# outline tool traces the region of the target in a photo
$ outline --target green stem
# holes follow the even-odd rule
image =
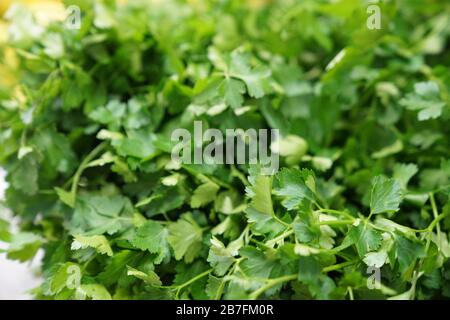
[[[435,225],[436,225],[437,235],[438,239],[438,243],[440,243],[441,234],[440,223],[439,225],[439,220],[437,220],[439,216],[436,204],[435,198],[433,193],[431,193],[429,194],[432,210],[434,218],[434,221],[437,221]],[[432,231],[431,229],[430,232]],[[434,226],[433,227],[434,229]]]
[[[427,236],[427,240],[425,248],[425,252],[428,253],[432,238],[432,232],[435,226],[438,225],[438,240],[440,244],[440,230],[439,221],[443,219],[447,214],[445,212],[439,216],[433,192],[429,194],[430,201],[433,213],[434,219],[426,229],[419,231],[424,232],[428,232]],[[420,276],[419,270],[421,270],[426,258],[424,257],[417,262],[416,269],[414,272],[415,277],[413,278],[411,290],[413,299],[414,299],[415,295],[416,282]]]
[[[47,195],[53,195],[55,194],[55,190],[40,190],[39,189],[38,194]]]
[[[322,272],[327,273],[329,272],[338,270],[346,267],[357,263],[359,261],[355,260],[352,260],[354,261],[349,261],[333,265],[326,267],[322,269]]]
[[[449,214],[447,211],[446,213],[444,213],[435,218],[426,230],[427,231],[432,231],[437,224]]]
[[[347,292],[348,290],[350,300],[354,300],[354,296],[352,288],[350,286],[348,287],[347,288]]]
[[[231,170],[232,174],[236,177],[246,186],[250,185],[245,175],[240,171],[236,168],[234,164],[231,165]]]
[[[186,282],[181,285],[180,284],[177,288],[176,296],[175,294],[176,299],[179,299],[179,294],[182,289],[187,286],[210,274],[213,270],[214,269],[210,269],[200,274]]]
[[[445,212],[435,217],[435,218],[430,224],[427,228],[423,229],[414,229],[410,228],[412,231],[420,233],[431,232],[438,223],[443,219],[448,216],[450,212]]]
[[[196,276],[182,284],[178,285],[167,286],[157,285],[153,285],[154,287],[164,289],[177,289],[177,293],[176,296],[178,297],[180,290],[189,285],[197,281],[205,276],[209,274],[214,270],[212,268]]]
[[[251,237],[249,241],[254,243],[264,248],[268,249],[272,249],[272,248],[268,246],[264,243],[259,241],[252,238]]]
[[[278,222],[283,225],[287,227],[291,227],[290,224],[287,223],[283,221],[279,218],[277,217],[275,213],[272,213],[272,217]]]
[[[294,232],[295,231],[291,229],[284,232],[284,233],[266,242],[266,245],[270,247],[273,243],[274,244],[280,240],[281,240],[293,234]]]
[[[172,221],[166,212],[164,212],[162,213],[163,217],[167,220],[162,223],[167,223],[172,222]]]
[[[322,221],[318,224],[321,225],[338,226],[353,224],[354,222],[354,220],[331,220],[327,221]]]
[[[330,209],[321,208],[317,210],[314,212],[328,213],[340,215],[345,217],[353,221],[355,220],[355,217],[354,217],[348,213],[343,211],[336,210]]]
[[[289,275],[273,279],[269,279],[265,285],[255,291],[251,294],[250,293],[250,298],[251,300],[255,300],[263,293],[274,286],[281,283],[297,279],[298,275],[294,274],[295,275]]]
[[[431,191],[434,193],[437,193],[446,189],[449,189],[450,188],[450,184],[446,185],[445,185],[435,189],[436,190]]]
[[[179,289],[181,289],[197,281],[205,276],[209,275],[213,270],[212,268],[198,275],[186,282],[181,285],[178,286]]]
[[[100,144],[89,153],[84,159],[78,168],[72,179],[71,192],[71,193],[75,195],[77,191],[78,185],[80,179],[82,174],[86,168],[89,163],[106,147],[107,142],[103,142]]]
[[[226,281],[227,277],[231,276],[239,266],[240,262],[245,258],[240,257],[242,258],[237,258],[233,263],[233,265],[229,270],[227,274],[223,279],[222,277],[222,281],[217,292],[217,294],[214,298],[214,300],[219,300],[221,297],[222,296],[225,285],[228,280],[227,279]]]
[[[234,188],[229,184],[218,179],[214,177],[210,177],[209,179],[214,183],[224,188],[232,190]]]
[[[97,257],[97,255],[94,255],[94,256],[87,260],[82,266],[82,270],[85,271],[91,262],[95,260]]]

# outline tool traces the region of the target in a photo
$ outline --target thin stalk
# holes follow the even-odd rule
[[[82,174],[86,168],[89,163],[97,157],[97,156],[106,146],[106,142],[103,142],[100,144],[89,153],[84,159],[78,168],[71,180],[69,180],[68,183],[72,181],[71,189],[71,193],[75,194],[77,190],[79,180],[80,180]]]
[[[212,268],[198,275],[187,281],[182,284],[178,285],[167,286],[157,285],[152,285],[157,288],[168,289],[177,289],[176,297],[178,297],[180,290],[189,285],[210,274],[213,270]]]
[[[252,238],[251,237],[249,241],[254,243],[258,245],[267,249],[273,249],[264,243],[259,241]]]
[[[409,228],[413,231],[420,233],[431,232],[438,223],[443,219],[448,216],[450,212],[445,212],[443,213],[438,215],[430,224],[427,228],[423,229],[415,229]]]
[[[250,293],[250,298],[251,300],[255,300],[263,293],[276,285],[281,283],[286,282],[297,279],[298,275],[294,274],[295,275],[289,275],[273,279],[269,279],[265,285],[255,291],[251,294]]]
[[[283,225],[287,227],[291,227],[291,225],[283,221],[279,218],[277,217],[275,213],[272,213],[272,217],[278,222]]]
[[[321,225],[338,226],[340,226],[352,224],[354,223],[354,220],[331,220],[329,221],[322,221],[318,224]]]
[[[333,265],[326,267],[322,269],[322,272],[327,273],[333,271],[339,270],[357,263],[358,261],[356,260],[352,260],[354,261],[349,261]]]
[[[233,174],[246,186],[250,185],[246,177],[242,172],[238,170],[234,164],[232,164],[231,167],[232,174]]]
[[[209,275],[213,270],[212,268],[200,274],[189,280],[181,285],[177,286],[180,290],[181,289],[197,281],[205,276]]]
[[[357,220],[353,216],[346,212],[337,210],[321,208],[317,210],[314,212],[328,213],[340,215],[345,217],[351,220]]]
[[[294,232],[295,231],[291,229],[284,232],[284,233],[266,242],[266,245],[270,247],[273,243],[274,244],[280,240],[281,240],[293,234]]]
[[[436,221],[439,216],[436,204],[435,198],[433,193],[429,193],[430,201],[434,218],[434,221]],[[441,231],[439,221],[437,221],[436,224],[437,235],[438,239],[438,243],[442,242],[441,241]],[[431,233],[431,230],[430,231]]]
[[[350,300],[354,300],[354,296],[352,288],[350,286],[348,287],[347,288],[347,292],[348,290]]]

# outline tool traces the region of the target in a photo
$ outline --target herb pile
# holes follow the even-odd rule
[[[42,285],[33,292],[38,299],[438,299],[450,297],[450,187],[450,69],[450,5],[443,1],[380,1],[382,29],[372,31],[366,26],[368,1],[286,0],[166,1],[64,1],[81,7],[81,29],[73,30],[58,22],[40,26],[24,6],[15,6],[8,11],[9,38],[0,45],[0,165],[6,169],[9,186],[3,205],[20,218],[20,231],[11,233],[8,221],[0,220],[0,240],[9,243],[6,253],[11,260],[28,261],[43,248]],[[181,127],[191,130],[196,119],[211,128],[280,128],[280,170],[273,176],[263,176],[256,165],[175,165],[171,160],[171,130]],[[379,273],[380,283],[372,281]]]

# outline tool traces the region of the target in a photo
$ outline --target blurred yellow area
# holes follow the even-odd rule
[[[63,3],[59,0],[1,0],[0,5],[0,16],[3,16],[11,5],[15,3],[19,3],[25,5],[33,11],[37,18],[39,22],[47,20],[64,19],[64,8]]]
[[[13,0],[4,0],[0,1],[0,16],[3,16],[4,12],[6,12],[7,8],[8,8],[12,1]]]
[[[17,3],[27,6],[33,13],[36,19],[39,24],[44,25],[48,24],[48,22],[58,20],[64,20],[66,16],[64,6],[61,0],[0,0],[0,44],[5,43],[7,39],[7,22],[4,18],[4,16],[10,6]]]
[[[0,15],[3,16],[11,5],[15,3],[19,3],[24,5],[28,7],[33,13],[36,19],[39,24],[44,25],[48,24],[48,22],[58,20],[64,20],[66,16],[64,6],[61,0],[6,0],[6,2],[2,1],[2,6],[4,6],[0,8]]]
[[[62,0],[0,0],[0,17],[2,17],[12,3],[21,3],[27,5],[33,11],[38,14],[43,15],[58,15],[64,10]],[[276,0],[246,0],[248,6],[252,7],[256,9],[266,6]],[[119,4],[124,4],[130,0],[115,0]],[[195,4],[199,2],[199,0],[188,0],[188,2]]]
[[[50,21],[59,20],[63,20],[65,17],[65,10],[61,0],[0,0],[0,17],[4,16],[8,9],[12,4],[19,3],[28,7],[34,14],[38,23],[44,25]],[[20,92],[20,87],[15,70],[17,67],[18,62],[16,53],[14,49],[7,45],[0,48],[1,52],[0,74],[0,86],[5,89],[8,88],[14,93],[13,96],[18,96],[17,92]],[[0,46],[6,44],[8,39],[8,22],[1,18],[0,23]]]
[[[16,87],[17,83],[17,77],[15,71],[17,64],[17,58],[16,53],[13,49],[9,47],[1,48],[3,57],[0,60],[1,61],[0,66],[0,86],[4,88],[8,88],[10,89]]]
[[[0,44],[5,43],[7,40],[7,24],[3,21],[0,20]]]

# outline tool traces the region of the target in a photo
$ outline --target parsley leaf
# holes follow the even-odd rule
[[[399,206],[402,200],[403,195],[401,185],[397,180],[393,179],[389,179],[382,176],[378,176],[373,179],[372,184],[372,188],[370,202],[371,213],[376,214],[387,212],[395,212],[399,210]]]
[[[184,214],[178,221],[174,223],[169,226],[169,234],[168,239],[169,243],[173,249],[175,254],[175,257],[178,261],[184,257],[185,262],[188,263],[192,262],[199,253],[201,246],[203,231],[194,220],[190,214]]]

